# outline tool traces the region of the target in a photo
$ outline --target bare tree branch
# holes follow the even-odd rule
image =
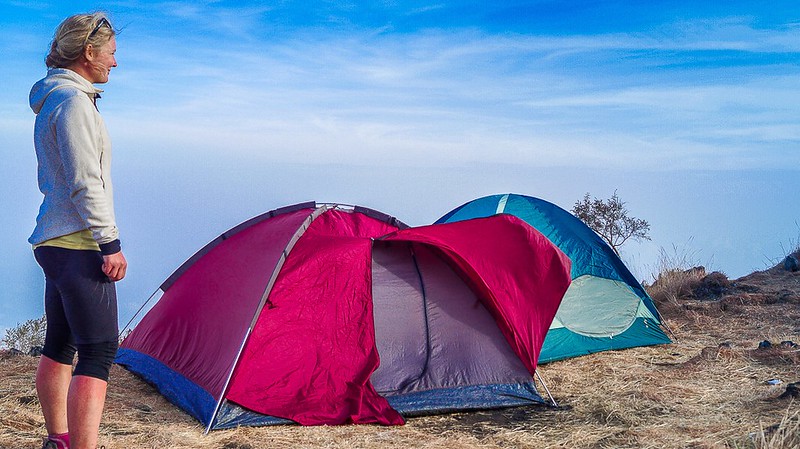
[[[611,198],[606,200],[591,197],[587,192],[582,199],[576,202],[572,210],[573,215],[581,220],[609,244],[618,256],[619,249],[628,239],[641,240],[650,240],[649,234],[650,226],[647,221],[629,216],[624,202],[620,200],[615,190]]]

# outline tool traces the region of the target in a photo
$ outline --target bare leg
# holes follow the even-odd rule
[[[75,449],[95,449],[97,445],[100,424],[106,396],[107,382],[94,377],[78,375],[73,377],[69,388],[68,403],[68,418],[70,433],[70,448]]]
[[[45,421],[46,429],[49,435],[68,433],[67,406],[67,399],[72,377],[72,365],[59,363],[45,356],[41,356],[36,374],[36,388]]]

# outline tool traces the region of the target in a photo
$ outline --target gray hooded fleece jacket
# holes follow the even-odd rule
[[[68,69],[50,69],[46,77],[36,83],[30,93],[30,105],[36,116],[34,132],[34,141],[38,164],[38,185],[44,196],[36,221],[36,226],[28,242],[35,245],[53,238],[89,229],[105,255],[119,251],[119,234],[115,221],[111,175],[111,144],[104,122],[95,105],[101,91],[80,75]]]

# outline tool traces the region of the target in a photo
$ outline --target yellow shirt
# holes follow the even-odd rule
[[[76,250],[89,250],[100,251],[99,245],[97,243],[93,238],[91,231],[86,229],[73,233],[53,238],[33,246],[33,249],[43,246],[48,246]]]

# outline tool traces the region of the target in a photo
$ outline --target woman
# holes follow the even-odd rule
[[[47,327],[44,347],[36,375],[36,386],[48,434],[43,447],[47,449],[92,449],[96,448],[110,367],[117,352],[118,334],[116,294],[114,283],[125,276],[127,263],[122,253],[113,209],[113,189],[110,175],[111,149],[109,137],[97,107],[100,91],[93,84],[107,82],[111,68],[115,67],[116,33],[103,13],[73,15],[63,21],[56,30],[46,62],[48,75],[34,85],[30,94],[30,105],[36,115],[34,141],[38,162],[38,184],[44,197],[30,241],[34,248],[34,254],[45,275],[45,308]],[[73,372],[73,358],[77,352],[77,363]]]

